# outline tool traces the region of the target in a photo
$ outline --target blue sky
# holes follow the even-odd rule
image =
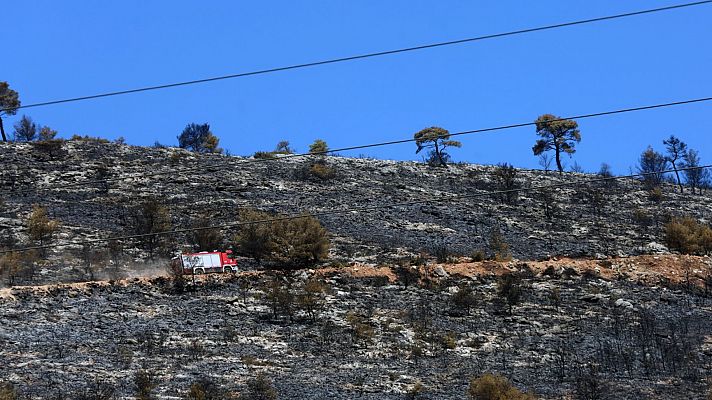
[[[712,4],[656,14],[347,63],[82,102],[22,110],[5,125],[10,127],[23,113],[58,130],[63,138],[76,134],[114,138],[123,136],[129,144],[177,143],[176,137],[187,123],[210,123],[222,146],[239,155],[272,149],[279,140],[288,140],[301,152],[317,137],[336,147],[407,138],[426,126],[439,125],[453,132],[529,121],[546,112],[564,116],[692,98],[712,96],[712,50]],[[106,2],[37,0],[4,4],[3,60],[0,64],[0,78],[19,91],[24,104],[253,70],[461,38],[675,4],[671,1],[435,1],[285,1],[263,2],[229,1],[122,1]],[[712,162],[712,103],[708,103],[579,121],[583,139],[573,160],[595,172],[602,161],[612,165],[616,173],[626,173],[649,143],[662,150],[662,140],[673,133],[701,152],[703,161]],[[530,148],[536,139],[533,127],[460,137],[464,147],[452,151],[453,159],[486,164],[509,162],[522,167],[538,167]],[[368,156],[395,159],[419,159],[413,143],[366,150]]]

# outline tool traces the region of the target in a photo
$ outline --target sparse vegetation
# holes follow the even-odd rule
[[[452,302],[454,309],[458,312],[464,312],[465,315],[469,315],[472,308],[477,305],[477,300],[471,287],[465,284],[461,284],[458,288],[457,292],[452,295]]]
[[[534,400],[537,398],[532,394],[524,393],[515,387],[503,376],[494,374],[485,374],[477,378],[472,379],[469,386],[468,393],[469,397],[473,400]]]
[[[278,394],[271,381],[264,373],[258,373],[256,377],[250,378],[247,382],[247,390],[241,393],[240,400],[277,400]]]
[[[11,383],[7,382],[0,382],[0,400],[18,400],[19,398],[18,394],[15,388]]]
[[[190,387],[185,399],[188,400],[224,400],[237,397],[233,393],[229,393],[225,390],[217,383],[211,379],[206,377],[203,377],[194,382]]]
[[[146,369],[141,369],[135,372],[133,380],[135,389],[135,396],[136,400],[152,400],[156,399],[154,392],[154,390],[158,385],[156,373],[154,371]]]

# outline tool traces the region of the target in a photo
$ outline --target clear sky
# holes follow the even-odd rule
[[[177,144],[176,137],[187,123],[209,123],[224,147],[239,156],[272,149],[279,140],[288,140],[301,152],[316,138],[325,139],[332,148],[411,137],[419,129],[437,124],[453,132],[530,121],[544,113],[566,116],[712,95],[712,4],[698,7],[372,59],[97,100],[22,110],[5,125],[10,127],[24,112],[37,122],[57,129],[63,138],[76,134],[126,139],[132,145]],[[481,35],[681,3],[685,0],[433,1],[179,1],[124,0],[120,1],[32,0],[3,4],[1,80],[7,80],[25,104],[97,93],[240,72]],[[596,171],[602,161],[612,165],[615,173],[626,173],[649,143],[662,150],[662,139],[673,133],[701,152],[703,162],[712,162],[712,103],[707,103],[578,121],[583,137],[574,159],[587,170]],[[481,163],[509,162],[522,167],[539,167],[530,149],[536,139],[533,127],[460,137],[464,147],[452,151],[453,159]],[[394,159],[419,159],[413,143],[366,150],[365,155]]]

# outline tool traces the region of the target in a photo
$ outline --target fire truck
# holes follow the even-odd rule
[[[237,263],[230,249],[225,252],[217,252],[219,251],[182,254],[172,259],[174,268],[178,271],[182,271],[183,274],[201,274],[213,272],[237,272]]]

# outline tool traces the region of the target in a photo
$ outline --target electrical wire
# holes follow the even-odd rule
[[[36,192],[71,188],[89,185],[109,183],[133,179],[192,172],[205,172],[213,169],[228,166],[233,167],[246,164],[281,161],[292,158],[326,155],[344,151],[348,151],[415,142],[416,139],[401,139],[369,144],[351,146],[310,153],[286,154],[276,158],[258,159],[249,159],[235,163],[223,161],[197,167],[134,174],[120,177],[61,184],[49,185],[38,188],[15,189],[0,191],[0,195],[5,196]],[[576,120],[634,112],[669,107],[712,101],[712,96],[694,99],[612,110],[600,112],[562,117],[548,122],[553,122],[571,119]],[[536,122],[526,122],[457,132],[446,135],[439,135],[438,138],[469,135],[470,134],[491,132],[537,125]]]
[[[2,108],[1,112],[60,104],[144,92],[217,81],[266,74],[358,60],[428,49],[462,44],[491,39],[530,33],[610,20],[655,13],[708,4],[712,2],[712,0],[706,0],[644,10],[574,21],[523,29],[455,40],[427,44],[403,48],[363,54],[279,67],[192,80],[124,90],[103,93],[78,97],[68,98],[35,103],[24,105],[14,108]]]
[[[578,181],[503,190],[491,191],[467,195],[455,195],[444,198],[442,197],[400,202],[382,205],[355,207],[313,213],[264,219],[252,221],[219,224],[200,227],[186,228],[150,233],[73,241],[62,243],[33,246],[0,251],[0,254],[71,246],[75,246],[107,242],[118,240],[125,240],[168,235],[214,229],[220,230],[242,226],[298,219],[310,217],[319,217],[343,214],[358,213],[381,209],[466,199],[471,199],[503,194],[543,190],[602,182],[606,182],[624,179],[642,177],[689,170],[699,170],[712,168],[712,164],[703,166],[672,169],[647,173],[641,173],[618,176],[604,177],[582,181]]]

